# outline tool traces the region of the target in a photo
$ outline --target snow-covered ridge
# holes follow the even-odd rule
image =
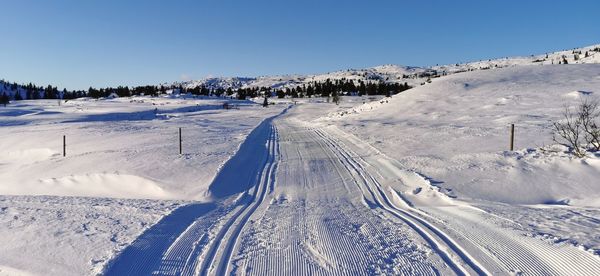
[[[480,70],[517,66],[540,65],[564,64],[566,59],[567,64],[579,64],[600,63],[600,44],[588,46],[574,49],[528,56],[493,59],[429,67],[405,66],[389,64],[361,69],[348,69],[321,74],[301,75],[291,75],[248,77],[213,77],[190,81],[176,82],[175,85],[181,85],[187,88],[193,88],[203,86],[209,89],[232,89],[256,87],[285,88],[290,88],[314,82],[321,82],[328,79],[333,80],[343,79],[368,82],[373,81],[381,81],[393,83],[407,83],[412,86],[421,85],[429,79],[445,75],[469,71]]]
[[[428,68],[393,65],[391,64],[362,69],[350,69],[331,72],[322,74],[302,75],[261,76],[259,77],[227,77],[217,78],[213,77],[197,80],[173,83],[177,86],[181,85],[187,88],[193,88],[203,86],[209,89],[230,89],[261,87],[268,87],[276,89],[281,88],[292,88],[314,82],[323,82],[328,79],[333,80],[339,80],[344,79],[357,81],[372,82],[407,83],[412,86],[417,85],[423,82],[428,78],[437,74],[435,70]]]
[[[573,49],[535,55],[515,57],[508,57],[495,59],[483,60],[459,64],[435,66],[431,67],[431,69],[449,74],[477,70],[483,70],[496,68],[531,65],[578,64],[591,64],[600,63],[600,44],[599,44]]]

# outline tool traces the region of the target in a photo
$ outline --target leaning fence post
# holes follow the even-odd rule
[[[510,139],[510,151],[513,151],[514,149],[514,124],[511,124]]]
[[[180,126],[179,128],[179,153],[181,156],[182,152],[182,130]]]
[[[66,157],[66,135],[63,135],[63,157]]]

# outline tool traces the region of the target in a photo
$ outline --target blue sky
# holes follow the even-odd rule
[[[452,63],[516,55],[527,55],[600,43],[600,1],[520,1],[514,0],[398,1],[248,1],[209,0],[205,1],[114,0],[93,1],[65,0],[48,1],[17,0],[1,0],[0,5],[0,79],[19,82],[32,82],[42,85],[50,84],[71,89],[124,85],[156,84],[184,79],[196,79],[208,76],[251,76],[299,73],[317,73],[349,68],[360,68],[384,64],[396,64],[421,66]]]

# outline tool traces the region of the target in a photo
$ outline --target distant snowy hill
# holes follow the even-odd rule
[[[187,88],[193,88],[203,86],[209,89],[216,89],[220,88],[225,89],[229,88],[233,89],[254,87],[291,88],[312,82],[323,82],[328,79],[333,80],[339,80],[343,79],[356,81],[361,80],[366,82],[371,81],[379,81],[403,83],[405,82],[413,86],[423,81],[423,78],[437,74],[434,70],[426,68],[391,65],[384,65],[375,67],[363,69],[350,69],[322,74],[308,75],[290,75],[250,77],[230,77],[216,78],[214,77],[197,80],[182,82],[176,82],[175,85],[182,85]]]
[[[564,64],[579,64],[600,63],[600,44],[590,46],[544,54],[521,57],[511,57],[478,61],[466,63],[426,67],[417,67],[394,65],[385,65],[362,69],[349,69],[322,74],[306,75],[293,75],[246,77],[215,77],[183,82],[176,82],[175,85],[181,85],[187,88],[193,88],[203,86],[209,89],[231,89],[255,87],[290,88],[313,82],[322,82],[328,79],[333,80],[339,80],[343,79],[368,82],[379,81],[394,83],[407,83],[412,86],[416,86],[425,83],[428,79],[461,72],[517,66]]]
[[[532,65],[541,65],[564,64],[578,64],[591,64],[600,63],[600,44],[568,50],[566,50],[550,53],[519,57],[509,57],[497,59],[484,60],[460,64],[436,66],[430,68],[440,72],[447,72],[448,74],[462,72],[466,71],[481,70],[506,67]]]
[[[430,77],[438,73],[434,70],[429,68],[413,67],[393,65],[384,65],[363,69],[350,69],[322,74],[306,75],[291,75],[250,77],[243,78],[239,77],[209,78],[198,80],[174,83],[177,85],[182,85],[187,88],[193,88],[203,86],[209,89],[216,89],[221,88],[226,89],[230,88],[234,89],[241,88],[258,87],[285,88],[291,88],[314,82],[323,82],[328,79],[333,80],[339,80],[344,79],[349,80],[369,82],[377,82],[381,81],[399,83],[407,83],[412,86],[418,85]]]

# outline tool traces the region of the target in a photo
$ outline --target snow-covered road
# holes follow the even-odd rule
[[[502,218],[446,196],[419,180],[421,176],[403,168],[401,164],[340,129],[309,124],[298,119],[292,111],[266,120],[250,134],[237,153],[220,171],[209,190],[215,203],[195,204],[181,207],[147,231],[112,261],[105,269],[106,275],[192,275],[196,274],[311,275],[402,274],[435,275],[519,274],[546,275],[560,274],[577,275],[600,275],[600,258],[568,244],[556,245],[524,234],[503,224],[507,222]]]

